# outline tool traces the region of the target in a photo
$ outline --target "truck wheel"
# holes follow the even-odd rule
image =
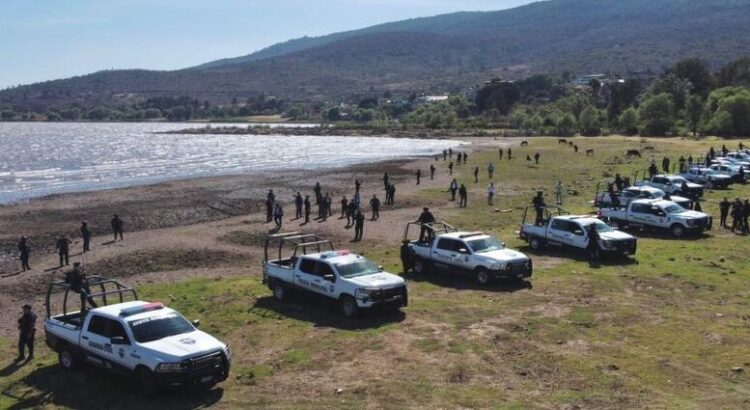
[[[543,248],[543,244],[541,240],[537,237],[533,237],[529,240],[529,244],[531,248],[531,249],[537,251],[542,249]]]
[[[354,298],[350,296],[346,295],[341,300],[341,308],[344,315],[348,318],[352,318],[357,316],[359,308]]]
[[[670,229],[673,236],[678,237],[682,237],[685,233],[685,229],[682,225],[678,224],[673,224]]]
[[[414,273],[418,274],[422,274],[426,273],[427,268],[426,270],[425,261],[420,257],[415,257],[413,264],[413,269]]]
[[[273,289],[273,295],[276,300],[281,301],[285,299],[286,297],[286,290],[284,286],[280,283],[279,284],[278,282],[274,284]]]
[[[490,273],[487,269],[483,268],[479,268],[477,271],[477,277],[476,275],[477,281],[478,283],[483,286],[487,286],[491,281],[491,277]]]
[[[62,367],[67,370],[73,370],[76,366],[77,362],[74,356],[71,351],[66,348],[59,351],[58,356],[59,362]]]
[[[147,368],[142,366],[138,368],[136,374],[137,374],[138,382],[141,389],[146,395],[154,395],[157,391],[156,380],[152,372]]]

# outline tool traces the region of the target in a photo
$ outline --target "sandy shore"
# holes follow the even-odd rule
[[[348,242],[353,234],[339,218],[340,196],[353,194],[355,177],[363,180],[362,197],[366,204],[374,193],[383,201],[382,176],[387,171],[397,183],[396,206],[383,206],[380,221],[366,223],[366,241],[397,241],[405,223],[416,218],[423,205],[439,206],[445,203],[427,204],[412,197],[416,190],[414,172],[422,169],[423,186],[447,187],[450,181],[446,164],[441,159],[435,164],[438,169],[434,182],[429,180],[429,164],[435,160],[430,158],[386,162],[315,171],[294,170],[222,177],[203,178],[122,189],[58,195],[33,200],[28,203],[0,207],[0,309],[15,312],[22,303],[32,302],[43,317],[44,294],[50,281],[62,277],[65,269],[59,268],[54,245],[57,236],[65,232],[71,240],[71,263],[83,260],[90,273],[120,276],[129,284],[169,282],[191,277],[211,277],[258,273],[262,252],[260,240],[273,226],[265,223],[264,202],[268,189],[273,189],[279,199],[286,202],[286,230],[314,230],[342,242]],[[316,222],[300,227],[300,221],[289,221],[294,216],[293,195],[298,190],[313,197],[314,182],[320,182],[324,190],[334,197],[334,217],[325,222]],[[16,246],[19,236],[29,235],[33,246],[30,272],[21,272]],[[117,212],[125,222],[125,241],[112,242],[108,220]],[[80,222],[87,219],[94,234],[91,252],[81,256]],[[486,138],[462,138],[473,144],[464,151],[508,145],[511,140]],[[257,242],[239,245],[225,238],[240,230],[257,236]],[[14,314],[0,318],[0,335],[9,336],[15,333]],[[169,265],[168,269],[161,270],[161,265]]]

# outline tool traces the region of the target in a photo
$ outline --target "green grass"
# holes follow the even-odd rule
[[[201,319],[202,328],[231,343],[235,355],[232,374],[219,393],[159,397],[155,402],[143,399],[127,384],[92,371],[77,372],[73,378],[57,369],[55,356],[42,346],[37,361],[0,377],[0,408],[44,406],[58,407],[168,407],[175,399],[185,408],[221,403],[222,407],[343,408],[554,408],[578,406],[584,408],[746,408],[750,397],[748,345],[748,310],[750,270],[750,238],[735,236],[716,228],[706,236],[677,240],[665,236],[635,233],[640,236],[638,254],[631,263],[608,262],[593,268],[580,256],[563,253],[533,253],[536,269],[529,289],[501,285],[481,290],[469,280],[458,280],[445,276],[409,276],[410,305],[401,316],[370,314],[358,320],[342,320],[335,306],[301,296],[286,303],[275,302],[256,276],[216,280],[194,280],[166,285],[151,285],[139,289],[143,297],[168,303],[191,319]],[[498,235],[512,247],[528,251],[514,233],[520,221],[520,209],[528,204],[534,191],[541,188],[550,194],[557,178],[581,194],[565,198],[565,207],[576,213],[589,213],[596,182],[613,169],[604,163],[641,143],[638,138],[574,139],[581,149],[595,147],[596,156],[587,158],[557,144],[555,139],[532,139],[529,149],[514,148],[515,160],[498,162],[496,151],[471,154],[471,164],[495,162],[498,194],[494,208],[484,203],[485,172],[479,184],[470,183],[469,209],[458,209],[441,190],[431,187],[415,195],[433,200],[439,218],[468,229],[480,229]],[[706,141],[648,140],[656,149],[656,158],[702,153],[709,149]],[[367,255],[392,271],[400,271],[396,237],[392,243],[367,243]],[[715,215],[721,197],[750,196],[750,186],[735,186],[728,192],[707,192],[705,210]],[[621,166],[625,176],[647,167],[649,157]],[[539,168],[528,168],[524,157],[539,150],[543,161]],[[473,166],[457,167],[457,177],[468,182]],[[2,340],[3,357],[13,357],[13,340]],[[90,388],[86,399],[73,393],[82,384]],[[243,238],[235,236],[227,239],[241,244]]]

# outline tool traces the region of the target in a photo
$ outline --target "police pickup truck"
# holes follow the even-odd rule
[[[607,220],[612,226],[649,228],[670,231],[674,237],[682,237],[688,232],[700,232],[711,229],[712,223],[712,217],[704,213],[686,209],[673,202],[664,200],[649,200],[644,199],[632,201],[625,209],[600,209],[599,214],[600,218]]]
[[[381,307],[397,309],[408,305],[408,291],[404,279],[399,276],[383,271],[383,269],[364,257],[345,250],[334,250],[332,243],[315,235],[295,232],[267,236],[265,244],[265,260],[263,266],[263,281],[273,293],[274,299],[281,300],[286,298],[289,290],[298,289],[338,301],[345,317],[356,317],[360,309]],[[278,258],[270,258],[269,251],[271,246],[278,246]],[[283,258],[282,251],[291,247],[293,251],[291,257]]]
[[[474,277],[480,285],[486,286],[496,279],[505,279],[522,280],[531,277],[533,268],[531,259],[524,254],[507,248],[504,243],[492,236],[479,232],[469,232],[459,231],[444,222],[437,222],[428,224],[412,223],[407,224],[404,239],[408,241],[408,245],[412,252],[414,273],[423,274],[432,268],[446,272],[466,274]],[[418,228],[422,233],[419,239],[409,240],[410,228]]]
[[[703,185],[710,189],[714,188],[725,189],[733,182],[731,177],[723,173],[714,170],[710,168],[696,167],[691,167],[684,173],[679,174],[688,180],[688,181]]]
[[[88,309],[86,301],[80,300],[81,310],[67,311],[67,305],[72,301],[78,303],[79,295],[73,292],[65,282],[51,283],[46,299],[47,315],[44,325],[46,344],[58,354],[59,362],[62,367],[69,370],[74,368],[80,363],[92,364],[110,371],[136,376],[144,393],[152,393],[161,388],[210,388],[228,377],[232,355],[230,347],[208,334],[196,329],[197,321],[192,323],[185,319],[180,313],[161,304],[135,300],[125,301],[129,297],[137,299],[136,291],[113,280],[93,275],[89,280],[91,288],[102,290],[90,294],[89,301],[98,300],[99,307]],[[62,313],[52,315],[50,298],[64,293]],[[107,305],[108,300],[117,303]]]
[[[703,186],[689,181],[680,175],[655,175],[649,180],[635,182],[635,186],[649,186],[657,188],[669,194],[677,194],[693,198],[702,197],[704,192]],[[687,192],[683,189],[683,185],[687,188]]]
[[[614,229],[597,218],[586,215],[578,216],[570,215],[560,208],[553,207],[552,212],[548,212],[541,225],[525,222],[525,216],[520,228],[519,235],[520,239],[527,241],[532,249],[537,251],[549,246],[559,247],[578,250],[586,250],[589,245],[589,230],[593,224],[599,236],[598,243],[599,251],[606,254],[621,255],[635,255],[637,248],[637,240],[634,236]]]
[[[625,206],[631,201],[637,199],[662,199],[667,195],[663,190],[649,186],[632,186],[622,190],[618,195],[620,206]],[[602,192],[597,194],[594,200],[594,206],[600,208],[613,206],[611,195],[607,192]],[[687,198],[675,195],[670,195],[668,199],[683,206],[688,206],[691,200]]]

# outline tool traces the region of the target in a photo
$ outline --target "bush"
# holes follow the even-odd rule
[[[638,112],[638,116],[642,126],[642,135],[664,136],[671,130],[674,125],[674,105],[671,95],[666,93],[662,93],[657,95],[648,97],[641,105]]]

